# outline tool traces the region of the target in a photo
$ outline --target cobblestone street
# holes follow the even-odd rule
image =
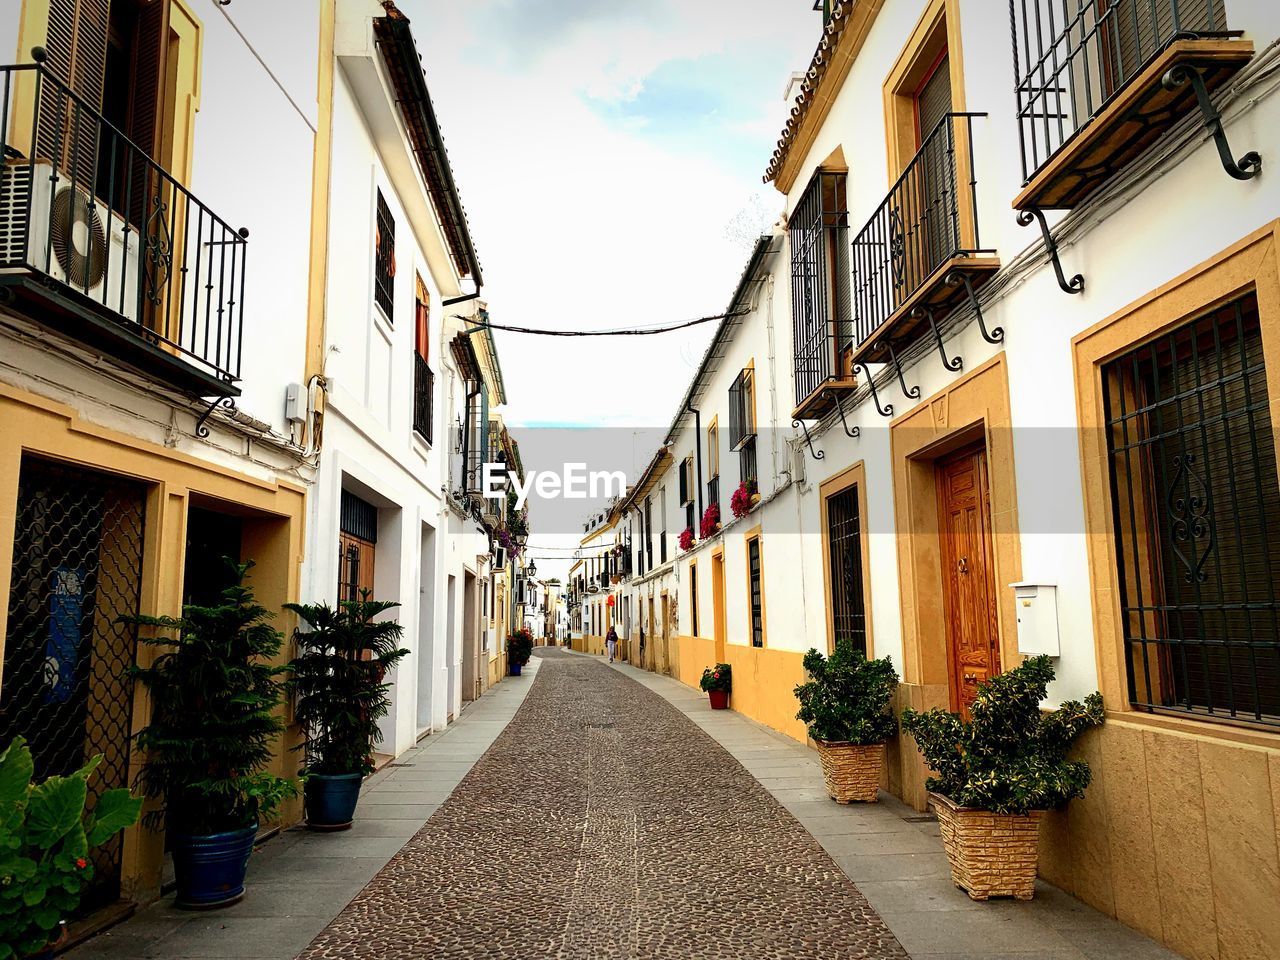
[[[302,955],[306,958],[583,958],[628,957],[783,958],[906,957],[899,944],[842,871],[789,813],[728,753],[665,700],[596,660],[547,651],[536,682],[515,719],[430,821]]]

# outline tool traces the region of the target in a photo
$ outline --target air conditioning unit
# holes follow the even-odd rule
[[[25,263],[49,275],[92,300],[134,321],[138,322],[139,252],[144,242],[139,230],[88,192],[83,185],[72,185],[70,176],[57,172],[52,164],[19,162],[0,167],[0,259],[9,264]],[[23,249],[23,228],[29,213],[30,229]]]

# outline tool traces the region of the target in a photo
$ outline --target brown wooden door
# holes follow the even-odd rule
[[[966,716],[979,684],[1000,671],[991,529],[985,449],[970,449],[940,463],[937,469],[940,551],[947,630],[948,667],[951,707]]]

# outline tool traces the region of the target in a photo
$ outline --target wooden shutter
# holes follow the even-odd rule
[[[49,0],[49,19],[45,48],[47,53],[46,68],[61,81],[70,86],[93,110],[100,110],[106,60],[110,0]],[[52,161],[68,173],[74,161],[77,179],[91,180],[96,163],[97,124],[84,117],[75,129],[73,103],[52,85],[44,84],[41,89],[36,145],[36,156]]]
[[[421,277],[415,276],[415,349],[418,355],[425,361],[429,361],[429,325],[430,295]]]
[[[918,145],[922,144],[946,114],[952,111],[952,98],[949,69],[949,57],[944,53],[932,72],[920,88],[916,98],[918,133]]]

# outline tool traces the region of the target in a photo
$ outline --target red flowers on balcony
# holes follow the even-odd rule
[[[679,535],[678,545],[681,551],[688,551],[694,546],[695,542],[694,534],[692,528],[687,528]]]
[[[700,539],[706,539],[715,534],[718,530],[720,526],[720,510],[718,502],[712,502],[707,507],[702,516],[700,523]]]
[[[734,518],[741,518],[749,512],[753,504],[754,484],[744,480],[732,494],[730,505]]]

